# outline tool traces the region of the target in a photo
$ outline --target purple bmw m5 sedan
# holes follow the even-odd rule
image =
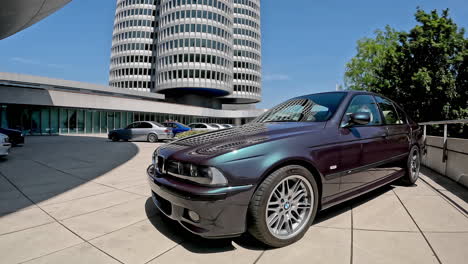
[[[305,233],[319,211],[377,188],[398,179],[411,186],[418,178],[420,166],[420,153],[423,148],[421,129],[396,103],[380,95],[358,91],[341,91],[306,95],[291,99],[273,108],[250,123],[242,126],[215,131],[181,139],[162,146],[155,150],[148,173],[153,199],[156,205],[166,216],[177,221],[189,231],[208,238],[233,237],[248,231],[260,241],[272,247],[281,247],[299,240]]]

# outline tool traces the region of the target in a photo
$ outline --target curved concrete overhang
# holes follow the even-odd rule
[[[0,15],[0,39],[3,39],[12,35],[32,25],[58,10],[71,1],[72,0],[1,0]]]

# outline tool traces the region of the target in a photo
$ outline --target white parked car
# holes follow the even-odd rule
[[[8,136],[4,135],[5,134],[0,134],[0,157],[3,157],[8,155],[10,151],[11,146],[11,142],[10,144]]]
[[[224,129],[225,127],[224,126],[219,124],[212,123],[208,125],[210,125],[210,126],[220,129]]]
[[[219,128],[206,123],[192,123],[188,125],[191,129],[191,130],[196,131],[207,131],[218,130]]]

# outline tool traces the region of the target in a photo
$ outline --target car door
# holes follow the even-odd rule
[[[138,133],[139,133],[139,140],[145,141],[148,139],[148,135],[151,133],[153,133],[158,134],[156,130],[157,130],[157,127],[151,123],[149,122],[141,122]]]
[[[343,117],[340,129],[341,140],[342,144],[340,156],[340,162],[339,166],[341,172],[340,192],[346,192],[376,180],[376,176],[371,169],[381,160],[381,149],[386,143],[386,128],[383,123],[379,109],[373,96],[365,94],[358,94],[353,97]],[[370,122],[365,125],[354,125],[348,126],[349,117],[352,113],[366,112],[370,114]]]
[[[143,140],[144,128],[144,122],[137,122],[131,129],[132,140]]]
[[[410,127],[407,121],[407,119],[402,110],[395,106],[394,103],[387,99],[379,96],[375,97],[383,117],[387,131],[386,144],[382,154],[385,157],[382,157],[383,163],[380,167],[385,170],[387,175],[402,169],[404,164],[401,160],[405,159],[409,151],[410,143]]]

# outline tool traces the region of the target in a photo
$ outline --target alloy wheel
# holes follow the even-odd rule
[[[266,212],[266,223],[271,234],[277,238],[282,239],[288,239],[293,237],[302,231],[306,226],[311,216],[314,202],[313,190],[309,181],[304,177],[300,175],[293,175],[284,179],[279,183],[275,187],[270,195],[267,205]]]
[[[419,152],[417,149],[413,149],[412,153],[411,154],[410,168],[411,178],[414,179],[418,178],[420,169],[420,163]]]

